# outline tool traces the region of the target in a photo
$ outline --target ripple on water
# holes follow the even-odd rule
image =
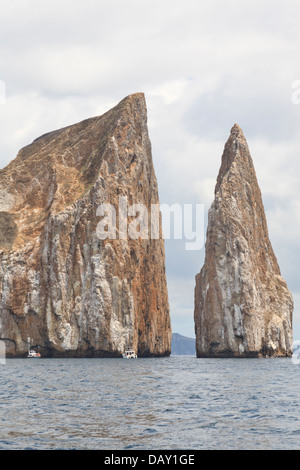
[[[169,448],[184,449],[296,449],[300,430],[300,377],[295,372],[295,366],[288,358],[275,361],[254,360],[204,360],[186,356],[133,361],[124,363],[121,359],[42,359],[35,363],[25,360],[7,360],[5,367],[1,366],[0,401],[0,449],[153,449]]]

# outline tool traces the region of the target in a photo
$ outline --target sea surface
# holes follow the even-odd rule
[[[300,449],[300,364],[296,364],[290,359],[198,359],[192,356],[172,356],[168,358],[156,358],[129,360],[119,359],[8,359],[5,364],[0,364],[0,449],[105,449],[110,450],[139,449],[149,450],[216,449]]]

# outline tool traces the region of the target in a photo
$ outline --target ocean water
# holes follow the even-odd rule
[[[300,365],[293,363],[291,359],[200,359],[190,356],[130,360],[116,359],[10,359],[0,366],[0,449],[105,449],[109,450],[140,449],[148,450],[255,449],[300,449]]]

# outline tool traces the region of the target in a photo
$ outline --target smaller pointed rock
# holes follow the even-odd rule
[[[196,277],[194,318],[195,324],[197,357],[239,357],[288,356],[292,355],[292,325],[293,299],[282,276],[270,241],[262,199],[249,149],[241,128],[236,123],[231,130],[230,136],[225,146],[215,189],[215,199],[209,211],[204,265]]]

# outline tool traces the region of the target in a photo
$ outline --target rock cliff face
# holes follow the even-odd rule
[[[119,356],[126,346],[133,346],[140,356],[152,356],[169,355],[171,348],[171,331],[165,269],[164,243],[160,234],[156,239],[133,239],[125,235],[119,236],[118,213],[120,197],[130,205],[137,203],[142,204],[150,211],[151,204],[158,204],[158,189],[152,162],[151,147],[147,127],[147,114],[144,95],[139,93],[129,96],[105,114],[44,135],[20,151],[15,159],[0,172],[0,339],[5,340],[7,356],[21,356],[27,354],[28,336],[32,346],[38,347],[43,356],[86,357]],[[104,203],[114,206],[117,216],[115,238],[100,239],[96,228],[102,219],[96,209]]]
[[[195,325],[197,357],[237,357],[290,356],[292,352],[292,323],[293,301],[285,281],[281,276],[279,267],[269,239],[266,219],[260,191],[253,164],[244,135],[238,125],[234,125],[225,147],[215,189],[215,199],[209,211],[204,267],[196,277],[195,298]]]

